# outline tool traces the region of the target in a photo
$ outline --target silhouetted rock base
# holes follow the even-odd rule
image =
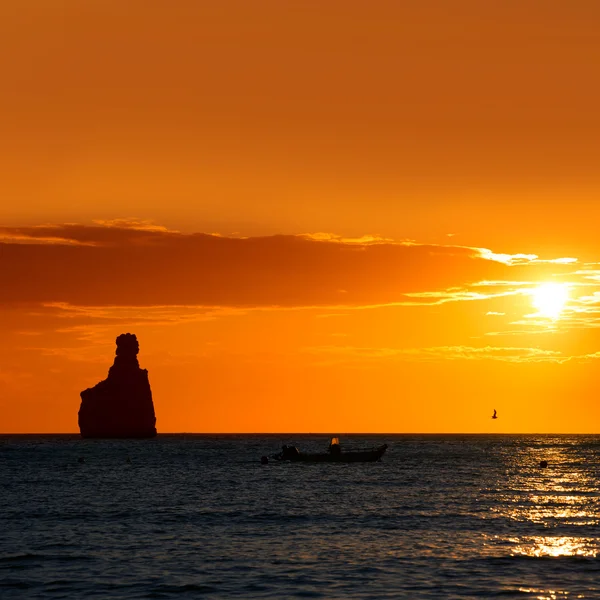
[[[84,439],[151,439],[157,436],[156,432],[153,434],[149,434],[147,435],[143,434],[137,435],[133,434],[113,435],[109,433],[101,434],[91,434],[87,435],[82,433],[81,436]]]
[[[78,418],[82,438],[151,438],[156,436],[156,420],[147,370],[140,368],[137,358],[139,348],[136,336],[132,334],[123,334],[117,337],[116,357],[106,380],[101,381],[95,386],[81,392],[81,403]]]

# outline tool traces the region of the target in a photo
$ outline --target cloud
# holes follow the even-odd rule
[[[373,244],[396,243],[392,238],[386,238],[376,235],[364,235],[358,238],[350,238],[331,233],[321,232],[317,232],[315,233],[310,233],[300,234],[296,237],[300,237],[314,241],[318,241],[335,242],[345,244],[351,244],[366,245]]]
[[[430,305],[437,305],[449,302],[485,300],[508,296],[513,296],[521,293],[521,290],[513,290],[496,293],[484,293],[472,291],[467,289],[451,288],[446,290],[430,292],[410,292],[405,295],[411,298],[423,299],[422,301],[412,302],[405,302],[404,305],[419,305],[423,304]],[[473,284],[476,286],[479,284]]]
[[[127,219],[119,218],[121,219],[100,220],[98,219],[93,221],[95,224],[106,227],[131,229],[141,231],[146,231],[166,233],[170,232],[174,233],[178,233],[177,231],[168,229],[164,226],[158,225],[149,220],[145,220],[132,218]]]
[[[482,281],[529,281],[536,275],[542,275],[549,265],[523,264],[522,255],[510,260],[486,250],[461,246],[394,242],[374,236],[346,239],[330,234],[236,238],[201,233],[183,234],[145,221],[119,220],[100,222],[94,226],[74,224],[0,228],[0,303],[63,303],[86,306],[182,306],[336,306],[355,307],[481,299],[515,293],[508,288],[499,294],[475,293],[468,288]]]
[[[41,244],[97,246],[106,247],[119,245],[130,246],[138,244],[147,244],[158,243],[178,234],[178,232],[169,230],[159,225],[155,225],[148,221],[127,219],[114,219],[116,220],[95,221],[95,226],[84,225],[71,223],[63,224],[50,224],[22,227],[0,227],[0,242],[4,244],[17,243],[35,245]]]
[[[483,258],[500,262],[508,265],[527,264],[536,260],[538,256],[534,254],[516,254],[512,255],[508,254],[495,253],[487,249],[481,248],[480,251]]]
[[[493,346],[477,347],[462,345],[442,346],[418,348],[383,348],[340,346],[323,346],[304,349],[309,353],[322,356],[336,357],[340,362],[353,361],[362,362],[372,360],[413,360],[422,361],[459,360],[488,360],[517,363],[544,362],[564,362],[572,358],[564,356],[558,351],[529,347],[497,347]]]
[[[563,257],[551,259],[540,259],[536,254],[509,254],[495,253],[490,250],[482,248],[480,250],[483,257],[509,265],[530,264],[573,264],[578,262],[577,258],[569,257]]]

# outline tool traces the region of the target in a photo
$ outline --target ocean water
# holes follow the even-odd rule
[[[276,453],[284,442],[310,451],[327,447],[327,436],[293,435],[163,435],[148,441],[86,441],[74,436],[30,436],[0,436],[0,598],[249,598],[325,598],[329,599],[442,598],[600,598],[600,436],[422,436],[416,435],[342,436],[342,443],[357,445],[390,444],[382,462],[366,464],[259,464],[260,455]],[[539,468],[540,459],[549,461],[548,469]]]

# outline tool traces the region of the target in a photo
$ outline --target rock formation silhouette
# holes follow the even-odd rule
[[[114,363],[109,370],[108,377],[96,385],[81,392],[81,404],[78,416],[79,426],[82,437],[87,438],[148,438],[156,436],[156,420],[147,370],[139,367],[137,356],[140,348],[135,334],[120,334],[116,339],[117,348]]]

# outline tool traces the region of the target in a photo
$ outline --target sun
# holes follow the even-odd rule
[[[532,291],[532,304],[542,316],[555,319],[559,317],[569,297],[568,287],[566,284],[552,283],[547,283],[539,286]]]

